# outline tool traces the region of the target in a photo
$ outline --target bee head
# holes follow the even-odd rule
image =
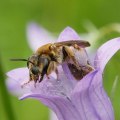
[[[28,67],[31,75],[31,79],[35,80],[36,81],[40,80],[39,81],[39,82],[42,81],[44,76],[47,72],[48,67],[50,59],[47,58],[49,57],[45,55],[41,55],[39,56],[34,55],[30,57],[28,61],[32,61],[30,62],[28,62]]]
[[[28,67],[34,75],[40,74],[44,74],[46,71],[48,67],[50,59],[49,58],[47,55],[39,55],[41,56],[36,55],[32,55],[28,60],[27,65]],[[30,61],[32,62],[29,62]]]
[[[47,69],[50,61],[50,57],[47,55],[37,55],[36,54],[32,55],[32,56],[27,59],[29,60],[25,59],[10,59],[13,61],[27,61],[27,66],[29,70],[30,75],[30,79],[35,80],[35,81],[39,80],[39,75],[41,77],[40,80],[42,80],[44,75],[47,73]]]

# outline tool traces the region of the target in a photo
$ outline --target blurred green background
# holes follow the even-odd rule
[[[1,68],[3,68],[3,72],[4,74],[8,71],[15,68],[24,66],[27,64],[20,62],[14,63],[9,61],[10,58],[26,58],[32,54],[32,50],[29,47],[26,40],[26,24],[31,21],[34,21],[40,24],[47,29],[54,33],[58,33],[62,31],[66,26],[70,26],[75,29],[79,33],[85,33],[89,32],[84,28],[84,24],[87,27],[86,21],[91,21],[96,27],[99,31],[103,27],[109,24],[116,23],[120,23],[120,13],[119,15],[120,7],[120,1],[118,0],[60,0],[3,0],[5,1],[0,0],[0,60]],[[0,120],[48,120],[49,116],[48,115],[48,109],[38,101],[29,99],[23,101],[19,101],[17,97],[11,95],[5,90],[3,82],[3,75],[1,70],[0,73],[0,101]],[[114,93],[111,98],[111,91],[115,77],[120,75],[120,51],[112,59],[107,66],[104,75],[104,86],[112,100],[113,105],[114,107],[116,120],[120,120],[120,113],[119,115],[120,107],[120,83],[119,79],[116,87]],[[97,47],[103,43],[107,40],[111,38],[120,36],[120,32],[113,32],[108,30],[108,33],[104,35],[100,38],[98,38],[96,46]],[[14,115],[12,117],[11,109]]]

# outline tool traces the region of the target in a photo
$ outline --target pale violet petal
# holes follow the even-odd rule
[[[29,23],[27,26],[27,37],[28,43],[34,52],[35,50],[36,52],[36,49],[43,45],[48,43],[52,43],[55,42],[56,38],[49,32],[44,28],[40,26],[39,26],[35,23]]]
[[[90,120],[88,119],[95,120],[114,120],[114,114],[112,106],[108,96],[107,96],[105,91],[104,90],[102,82],[102,74],[100,70],[96,71],[98,70],[92,72],[87,75],[80,81],[78,83],[73,91],[72,95],[71,96],[72,101],[77,109],[80,115],[82,120]]]
[[[106,65],[111,58],[120,48],[120,38],[115,38],[111,40],[110,40],[101,46],[97,51],[96,56],[94,60],[94,65],[96,69],[98,68],[102,69],[100,70],[103,71]]]
[[[20,96],[26,93],[32,93],[29,91],[31,90],[27,88],[27,87],[23,89],[22,86],[25,82],[29,81],[29,77],[28,74],[29,76],[28,69],[29,68],[17,68],[19,69],[15,69],[8,72],[7,75],[8,77],[6,81],[6,85],[9,91],[13,94],[17,96]]]
[[[44,104],[53,110],[56,114],[59,120],[80,120],[81,117],[79,116],[78,112],[75,108],[73,104],[71,103],[70,99],[65,97],[66,98],[64,98],[57,96],[48,96],[37,94],[27,94],[22,97],[20,98],[23,99],[30,98],[34,98],[39,100]]]
[[[22,67],[24,68],[20,68],[14,69],[6,73],[6,74],[9,78],[17,80],[19,82],[23,81],[24,80],[29,80],[29,71],[27,67]]]
[[[56,79],[52,76],[49,76],[49,79],[45,78],[44,79],[41,83],[37,83],[35,88],[34,86],[30,88],[32,92],[32,93],[37,94],[45,95],[50,96],[59,96],[63,97],[66,96],[70,96],[71,90],[72,92],[71,82],[68,80],[63,71],[60,66],[59,68],[58,66],[59,76],[58,74],[58,79]]]
[[[31,93],[30,89],[25,88],[23,89],[17,80],[11,78],[7,78],[6,83],[7,88],[10,92],[12,94],[19,97],[22,96],[22,95],[27,93]]]
[[[80,38],[78,34],[70,27],[66,27],[60,34],[58,38],[57,42],[60,42],[70,40],[80,40]]]
[[[86,120],[90,118],[90,119],[95,120],[114,120],[113,109],[108,97],[105,92],[102,85],[102,76],[101,71],[98,71],[96,70],[86,76],[78,83],[73,91],[71,96],[66,96],[62,97],[60,96],[55,96],[48,94],[49,95],[42,94],[38,94],[34,93],[30,94],[25,94],[25,95],[21,97],[21,99],[32,98],[38,99],[39,100],[44,104],[51,108],[56,114],[59,120]]]
[[[59,66],[58,68],[59,72],[59,76],[57,80],[56,78],[55,80],[54,75],[51,74],[49,77],[49,79],[45,76],[43,81],[41,83],[37,82],[35,86],[35,84],[34,81],[28,82],[30,83],[27,83],[29,80],[29,75],[28,68],[21,68],[15,69],[7,73],[8,79],[6,83],[7,83],[7,85],[11,92],[15,90],[16,88],[16,91],[19,91],[18,96],[21,93],[26,94],[22,92],[21,91],[23,91],[24,91],[24,88],[26,92],[26,88],[29,92],[29,93],[42,94],[57,96],[62,96],[62,97],[66,95],[67,96],[69,96],[71,91],[72,91],[71,83],[69,81],[66,77],[61,67]],[[26,83],[28,84],[24,85]],[[20,89],[22,90],[20,91]]]

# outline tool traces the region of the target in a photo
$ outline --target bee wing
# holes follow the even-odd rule
[[[67,41],[59,42],[53,43],[58,47],[64,45],[71,46],[75,44],[76,44],[81,47],[86,48],[84,47],[89,47],[90,45],[91,44],[87,41],[81,40],[71,40]]]

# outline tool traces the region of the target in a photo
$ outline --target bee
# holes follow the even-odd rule
[[[85,47],[89,47],[90,45],[90,43],[86,41],[80,40],[70,40],[68,41],[59,42],[53,43],[49,43],[42,46],[38,48],[34,54],[27,59],[13,59],[11,60],[20,61],[27,61],[27,66],[29,70],[29,81],[26,83],[25,84],[29,83],[31,81],[37,82],[41,82],[43,79],[45,75],[49,78],[49,75],[54,71],[57,75],[58,77],[59,72],[57,68],[58,65],[63,65],[61,64],[65,63],[67,64],[69,69],[71,73],[77,81],[78,80],[79,80],[83,78],[83,77],[94,69],[90,64],[88,58],[87,53],[86,55]]]

